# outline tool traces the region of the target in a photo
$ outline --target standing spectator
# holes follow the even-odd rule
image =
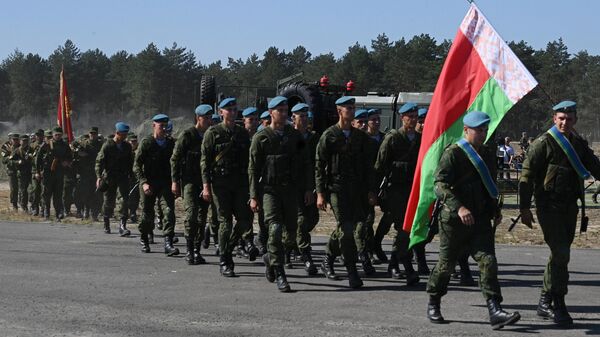
[[[505,137],[503,145],[499,145],[498,150],[498,157],[503,157],[503,161],[502,170],[500,177],[504,179],[510,179],[510,165],[513,159],[515,154],[514,149],[510,145],[511,138]]]

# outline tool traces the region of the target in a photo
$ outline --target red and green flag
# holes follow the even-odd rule
[[[64,134],[66,134],[68,138],[69,143],[73,142],[74,136],[71,121],[71,117],[72,111],[69,97],[68,93],[66,80],[64,74],[64,67],[60,71],[60,76],[59,95],[57,113],[57,123],[63,130]]]
[[[411,234],[411,246],[426,240],[432,205],[436,198],[434,192],[434,173],[442,153],[446,146],[456,142],[462,137],[462,118],[468,111],[481,111],[487,113],[491,118],[488,135],[489,137],[512,106],[536,86],[537,82],[473,2],[462,22],[451,47],[438,80],[427,116],[411,193],[408,204],[403,229]]]

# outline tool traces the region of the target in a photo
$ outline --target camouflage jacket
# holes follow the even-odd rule
[[[174,182],[179,182],[183,184],[191,183],[198,185],[202,185],[201,167],[200,165],[202,150],[203,133],[202,135],[194,125],[184,131],[175,143],[173,154],[170,160],[171,168],[171,180]]]
[[[175,143],[172,137],[165,137],[165,147],[159,146],[152,134],[142,139],[136,152],[133,170],[140,184],[148,183],[151,186],[157,186],[164,187],[170,184],[171,180],[171,170],[170,159],[172,155]]]
[[[132,175],[133,159],[133,155],[131,145],[124,140],[119,147],[113,139],[108,139],[102,146],[95,160],[95,176],[98,178],[106,178],[110,181],[124,179],[129,180]]]
[[[202,145],[201,168],[203,184],[219,184],[237,186],[248,186],[248,164],[250,141],[248,133],[243,127],[236,125],[230,130],[221,122],[206,131]]]

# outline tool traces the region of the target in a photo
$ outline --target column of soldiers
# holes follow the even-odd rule
[[[490,119],[486,113],[476,111],[467,113],[463,120],[463,138],[445,149],[435,173],[435,194],[444,203],[439,218],[440,254],[435,266],[430,272],[426,261],[424,244],[413,247],[420,272],[413,269],[413,250],[409,249],[409,235],[401,229],[415,170],[426,112],[413,103],[406,103],[398,110],[402,123],[399,129],[381,133],[378,109],[355,109],[355,98],[345,96],[335,101],[339,121],[319,136],[311,130],[309,106],[301,103],[289,108],[287,98],[279,96],[272,99],[261,119],[266,121],[259,130],[256,107],[243,110],[244,127],[237,125],[238,108],[236,98],[226,98],[218,104],[220,118],[216,119],[211,105],[201,105],[196,108],[193,122],[176,141],[169,135],[169,117],[163,113],[153,117],[153,132],[138,144],[126,123],[116,123],[114,134],[104,142],[99,140],[97,128],[91,128],[87,137],[69,145],[63,139],[62,128],[35,132],[32,144],[28,135],[9,134],[10,141],[2,145],[1,154],[9,176],[11,206],[50,218],[52,204],[57,220],[62,219],[70,210],[69,198],[63,198],[63,192],[74,193],[63,186],[72,169],[77,180],[78,214],[94,219],[102,212],[105,233],[111,233],[110,222],[119,193],[119,235],[131,236],[126,222],[133,219],[141,200],[142,212],[138,227],[142,252],[148,253],[153,240],[155,205],[161,211],[164,251],[167,256],[179,255],[179,250],[174,246],[175,198],[183,197],[187,264],[194,265],[206,263],[199,250],[208,246],[210,232],[218,249],[220,273],[225,277],[235,277],[234,251],[239,244],[238,254],[253,260],[262,253],[266,279],[283,292],[292,291],[285,272],[290,252],[297,250],[308,275],[316,275],[318,270],[312,258],[310,233],[319,221],[319,210],[326,211],[329,204],[337,224],[328,240],[320,269],[327,279],[340,280],[334,266],[339,256],[345,267],[350,288],[359,288],[364,285],[355,265],[360,262],[366,276],[374,274],[373,254],[382,262],[388,262],[388,273],[393,279],[405,278],[408,286],[419,283],[419,274],[429,274],[427,317],[433,323],[442,323],[441,302],[456,264],[471,255],[480,268],[480,288],[486,301],[492,328],[499,329],[520,320],[519,312],[510,313],[503,310],[494,245],[494,227],[502,218],[497,202],[498,195],[493,151],[484,144]],[[535,195],[538,218],[551,253],[544,276],[537,314],[564,327],[572,327],[573,321],[566,307],[569,256],[578,214],[577,199],[582,197],[583,179],[600,175],[600,162],[583,139],[573,129],[577,119],[575,102],[566,101],[554,106],[553,127],[531,144],[519,186],[522,223],[532,227],[531,199]],[[389,260],[382,248],[382,240],[393,224],[396,231]],[[377,229],[373,229],[375,205],[380,205],[383,214]],[[259,213],[259,232],[255,246],[252,213]],[[213,213],[210,229],[205,229],[210,208]],[[99,192],[103,194],[103,202],[98,201]]]

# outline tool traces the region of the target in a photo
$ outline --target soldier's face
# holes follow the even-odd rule
[[[380,117],[377,115],[370,117],[368,123],[368,127],[370,130],[379,131],[380,129]]]
[[[62,134],[58,133],[54,133],[52,137],[54,141],[58,141],[62,138]]]
[[[212,124],[212,121],[211,116],[198,116],[197,119],[197,121],[200,127],[200,130],[203,131],[207,130]]]
[[[366,131],[367,129],[367,125],[368,121],[364,118],[360,118],[358,119],[354,119],[352,122],[353,127],[354,127],[363,131]]]
[[[307,128],[308,124],[308,116],[306,112],[305,112],[299,111],[301,112],[293,113],[292,118],[293,122],[296,127],[296,128],[303,129]]]
[[[96,133],[89,133],[89,136],[91,140],[96,140],[98,138],[98,134]]]
[[[120,142],[126,140],[128,133],[129,132],[115,132],[115,139]],[[93,138],[91,137],[90,137],[91,139]]]
[[[11,141],[12,144],[15,145],[20,145],[20,139],[16,138],[12,138]]]
[[[554,124],[560,132],[567,135],[572,132],[573,128],[577,121],[577,117],[575,113],[556,112],[553,117]]]
[[[166,134],[167,122],[164,122],[160,123],[154,122],[153,125],[154,133],[159,137],[164,137]]]
[[[411,112],[407,113],[402,114],[402,122],[405,129],[407,129],[414,130],[418,121],[418,113],[416,112]]]
[[[288,106],[286,105],[281,105],[279,106],[278,106],[274,109],[270,109],[271,121],[278,124],[283,124],[286,122],[288,115]]]
[[[220,109],[220,113],[222,117],[222,119],[230,122],[234,122],[237,116],[237,112],[238,112],[237,106],[233,105],[235,106],[231,106]]]
[[[244,117],[244,127],[247,129],[251,129],[253,130],[257,128],[259,123],[259,121],[256,115],[251,115],[247,117]]]
[[[355,105],[351,105],[337,106],[338,115],[344,120],[350,122],[354,119],[355,107]]]
[[[487,137],[488,127],[488,125],[484,125],[476,128],[470,128],[465,126],[464,129],[465,139],[472,145],[477,147],[482,145],[485,141]]]

